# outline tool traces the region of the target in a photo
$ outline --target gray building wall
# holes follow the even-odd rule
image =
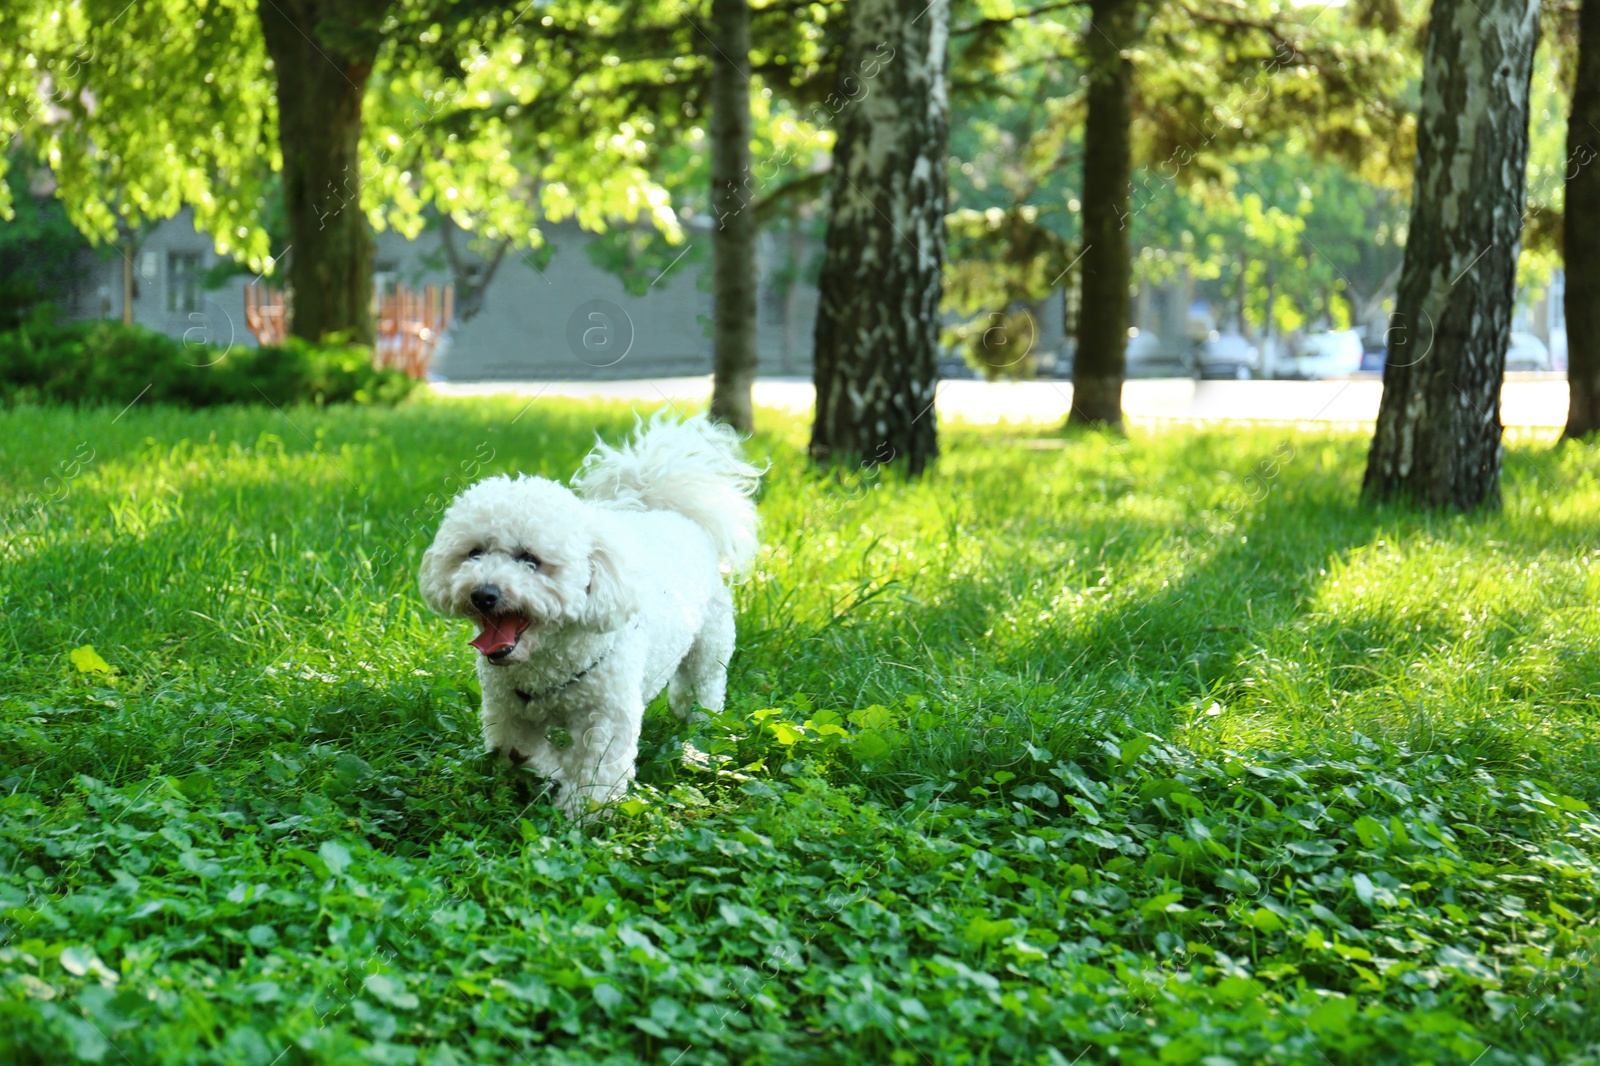
[[[698,374],[711,372],[709,272],[709,232],[690,227],[688,243],[705,254],[687,254],[661,274],[641,297],[628,294],[619,279],[592,263],[584,248],[592,238],[572,223],[549,227],[547,238],[557,250],[541,270],[531,253],[508,252],[486,290],[481,311],[467,322],[455,321],[435,354],[432,371],[445,380],[579,380]],[[196,230],[188,209],[150,231],[131,260],[135,275],[134,322],[195,344],[256,346],[245,317],[244,289],[253,279],[236,275],[214,290],[199,289],[184,280],[190,269],[204,270],[219,263],[210,238]],[[804,263],[819,252],[814,241],[793,248],[787,235],[763,234],[759,247],[758,352],[760,373],[810,375],[816,287],[801,280],[792,293],[776,282],[788,272],[789,256],[798,253]],[[437,231],[427,231],[413,242],[393,231],[376,235],[378,282],[392,281],[414,288],[451,283]],[[120,255],[86,263],[86,276],[71,304],[73,317],[121,318],[124,260]],[[281,272],[265,281],[281,285]]]

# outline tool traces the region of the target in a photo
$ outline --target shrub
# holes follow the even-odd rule
[[[127,403],[142,395],[147,401],[194,407],[231,403],[362,402],[394,403],[405,397],[417,384],[399,371],[373,368],[367,348],[343,344],[312,344],[293,338],[280,347],[218,349],[192,346],[140,327],[105,321],[81,322],[53,325],[37,318],[20,327],[0,334],[0,403]]]
[[[95,256],[106,257],[108,248],[94,249],[68,219],[63,204],[53,196],[35,196],[30,190],[30,180],[36,168],[26,159],[13,152],[7,175],[0,179],[10,191],[13,218],[0,223],[0,329],[13,329],[37,314],[53,315],[53,305],[67,297],[86,262]]]

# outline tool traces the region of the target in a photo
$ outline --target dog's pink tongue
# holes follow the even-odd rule
[[[469,643],[484,654],[489,655],[512,648],[520,635],[521,620],[513,615],[494,618],[485,618],[481,633]]]

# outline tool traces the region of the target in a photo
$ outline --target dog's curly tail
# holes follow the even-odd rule
[[[705,529],[715,546],[721,562],[736,574],[749,568],[758,550],[758,516],[753,497],[763,470],[743,459],[739,436],[733,428],[696,415],[679,421],[661,410],[646,423],[638,419],[632,439],[615,448],[600,441],[572,480],[572,487],[587,500],[614,502],[628,508],[677,511]]]

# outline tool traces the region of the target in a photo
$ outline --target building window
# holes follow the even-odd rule
[[[167,306],[169,311],[190,312],[199,311],[199,292],[200,254],[192,252],[170,252],[168,258]]]

